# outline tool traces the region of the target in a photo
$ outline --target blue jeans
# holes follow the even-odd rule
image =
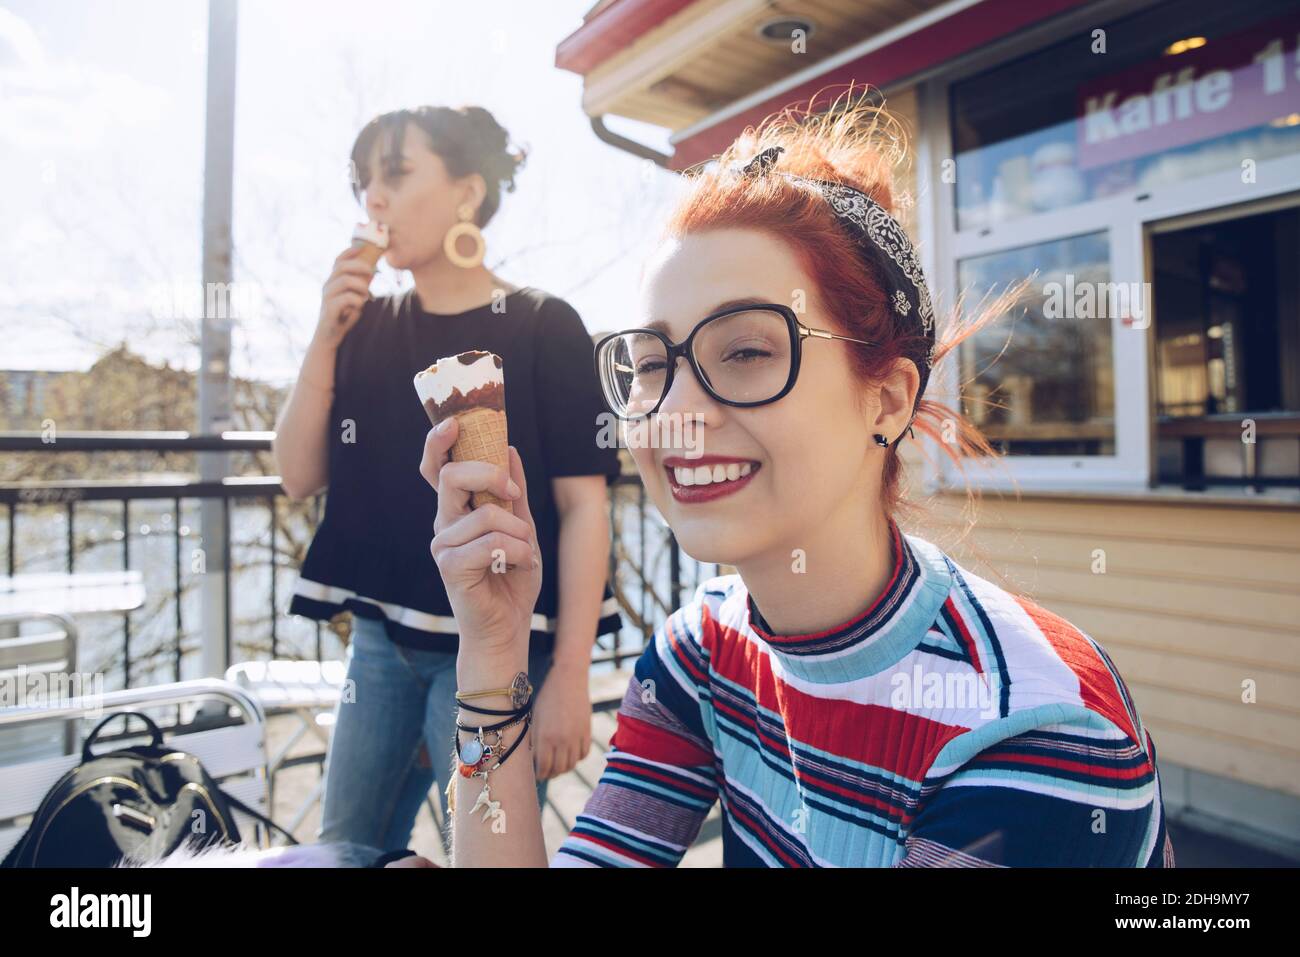
[[[445,793],[451,771],[452,740],[456,716],[456,653],[415,649],[395,644],[387,637],[383,622],[353,615],[353,633],[347,654],[347,672],[352,694],[338,704],[326,764],[326,786],[318,842],[346,841],[387,850],[406,849],[420,808],[435,783],[445,822],[448,818]],[[529,652],[528,675],[535,689],[539,689],[552,663],[552,653]],[[547,782],[539,780],[537,788],[539,807],[544,807]],[[530,759],[525,751],[514,754],[513,759]],[[421,745],[427,747],[428,763],[421,756]]]

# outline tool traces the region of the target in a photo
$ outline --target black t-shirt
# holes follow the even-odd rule
[[[592,341],[576,311],[562,299],[527,286],[492,304],[451,316],[424,312],[414,289],[367,301],[362,317],[341,343],[336,358],[335,391],[329,422],[329,479],[324,516],[304,561],[289,613],[324,620],[344,611],[385,621],[388,636],[398,644],[454,652],[458,643],[457,628],[440,575],[430,553],[438,496],[418,472],[425,439],[431,424],[412,384],[415,374],[441,358],[472,350],[488,350],[502,357],[509,442],[520,451],[543,561],[543,581],[532,625],[532,648],[553,650],[558,604],[558,514],[550,481],[555,477],[603,474],[611,485],[620,469],[617,449],[599,447],[599,414],[607,412],[594,368]],[[597,635],[617,632],[622,625],[616,600],[606,584]]]

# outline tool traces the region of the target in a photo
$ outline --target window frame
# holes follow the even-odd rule
[[[920,181],[917,222],[926,273],[932,280],[940,313],[951,308],[957,290],[958,265],[961,260],[1090,233],[1103,232],[1109,242],[1110,282],[1152,282],[1150,234],[1162,221],[1267,200],[1300,190],[1300,157],[1293,155],[1257,162],[1255,183],[1244,183],[1237,167],[1178,182],[1124,192],[992,225],[956,230],[955,184],[944,181],[945,160],[953,171],[951,87],[1012,58],[1030,54],[1101,24],[1139,11],[1153,3],[1102,4],[1084,22],[1077,17],[1062,18],[1050,29],[1031,30],[963,60],[946,72],[917,82],[919,123],[916,167]],[[923,478],[929,487],[958,488],[968,483],[983,489],[1142,490],[1154,486],[1157,466],[1154,365],[1154,305],[1141,327],[1120,316],[1110,316],[1115,404],[1115,454],[1099,456],[1007,455],[990,462],[967,458],[964,472],[945,455],[927,457]],[[937,370],[929,395],[955,409],[959,406],[954,384],[964,370],[953,367]]]

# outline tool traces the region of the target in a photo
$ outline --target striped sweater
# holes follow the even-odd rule
[[[894,568],[890,583],[868,611],[836,629],[801,636],[773,635],[738,575],[711,577],[665,622],[640,658],[619,711],[605,771],[550,866],[677,866],[716,801],[721,803],[724,866],[1061,866],[1172,867],[1174,854],[1166,833],[1154,745],[1111,658],[1097,642],[1058,616],[968,572],[931,544],[892,525]]]

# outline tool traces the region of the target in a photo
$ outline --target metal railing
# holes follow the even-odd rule
[[[281,658],[281,612],[277,571],[292,568],[293,558],[279,555],[281,521],[292,504],[276,476],[248,475],[210,481],[188,478],[173,479],[24,481],[0,484],[0,506],[7,510],[5,569],[11,576],[22,570],[16,531],[25,511],[63,507],[66,523],[63,566],[69,574],[78,571],[78,517],[89,502],[119,503],[120,567],[132,569],[132,507],[143,502],[170,503],[162,521],[173,540],[170,579],[162,590],[170,596],[172,621],[171,680],[181,681],[186,636],[184,540],[191,534],[182,517],[186,503],[219,500],[224,531],[220,556],[213,556],[223,574],[224,634],[203,636],[203,641],[222,640],[225,650],[224,660],[233,662],[231,596],[236,569],[232,564],[231,515],[236,507],[250,503],[266,510],[269,629],[269,656]],[[617,479],[611,495],[610,514],[614,533],[610,555],[610,581],[626,624],[619,634],[601,637],[592,662],[619,667],[641,653],[661,619],[681,604],[683,590],[693,584],[682,579],[686,568],[695,584],[712,571],[684,556],[667,526],[652,519],[643,486],[636,475],[623,474]],[[0,452],[42,454],[127,452],[131,453],[270,452],[273,432],[228,432],[217,436],[175,432],[59,432],[56,442],[46,442],[38,432],[0,432]],[[132,654],[132,622],[137,612],[121,612],[121,661],[124,687],[131,687],[136,662]],[[320,521],[324,493],[302,504],[308,540]],[[316,660],[324,658],[322,621],[314,622]],[[145,578],[146,593],[158,594],[160,582]],[[59,535],[55,531],[41,542],[50,547]]]

